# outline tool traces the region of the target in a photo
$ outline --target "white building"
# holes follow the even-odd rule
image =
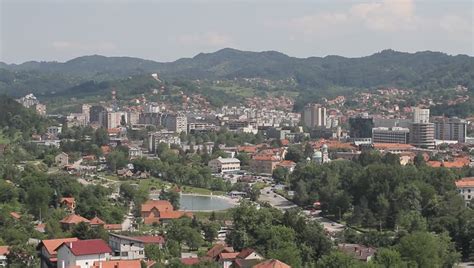
[[[145,259],[145,254],[144,252],[145,248],[145,244],[141,241],[132,237],[125,236],[111,233],[109,236],[109,245],[111,248],[114,256],[124,260],[129,259]]]
[[[462,179],[455,182],[457,188],[459,193],[461,194],[466,203],[471,202],[474,198],[474,177],[467,177]]]
[[[93,239],[91,240],[80,240],[72,242],[66,242],[60,245],[57,250],[57,267],[60,268],[76,267],[85,268],[92,268],[94,262],[99,261],[105,261],[110,259],[110,255],[112,252],[111,248],[107,244],[107,243],[100,239]]]
[[[9,247],[7,246],[0,246],[0,267],[6,267],[7,265],[7,256],[9,252]]]
[[[224,158],[220,157],[209,161],[208,165],[210,169],[211,169],[213,173],[223,173],[228,172],[239,171],[240,169],[240,160],[236,158]]]
[[[325,127],[327,122],[327,117],[326,108],[321,106],[318,104],[308,104],[304,109],[302,116],[302,118],[304,126],[306,126],[310,128],[317,127]]]
[[[57,136],[62,133],[62,126],[51,126],[47,128],[47,133],[52,135]]]

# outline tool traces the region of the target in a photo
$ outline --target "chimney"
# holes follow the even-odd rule
[[[61,268],[65,268],[65,260],[62,260],[61,263]]]
[[[72,249],[73,245],[71,241],[69,244],[70,249]]]

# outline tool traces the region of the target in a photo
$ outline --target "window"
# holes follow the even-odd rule
[[[471,189],[468,189],[468,193],[471,193]]]
[[[120,254],[124,257],[127,257],[128,256],[128,252],[123,252]]]
[[[471,199],[471,195],[469,195],[468,194],[467,199]]]
[[[143,255],[143,251],[141,249],[139,252],[139,255]]]

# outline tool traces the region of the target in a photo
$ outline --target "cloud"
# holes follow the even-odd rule
[[[456,15],[445,15],[440,19],[439,24],[440,28],[445,31],[449,33],[459,33],[468,35],[472,36],[473,32],[473,30],[472,21],[470,24],[469,20],[463,18]]]
[[[88,50],[107,51],[114,50],[118,47],[113,43],[109,42],[86,43],[79,42],[63,41],[62,41],[55,41],[51,43],[52,47],[58,50],[79,50],[83,51]]]
[[[177,36],[174,38],[171,40],[180,44],[180,45],[191,46],[219,47],[228,46],[232,45],[232,37],[228,35],[215,32],[206,32],[201,34],[196,33],[190,34],[185,34]]]

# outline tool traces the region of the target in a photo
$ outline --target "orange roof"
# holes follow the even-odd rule
[[[236,258],[239,254],[239,252],[221,252],[219,255],[219,259],[228,260],[232,260]]]
[[[283,146],[285,146],[289,145],[289,140],[287,139],[284,139],[280,140],[280,141]]]
[[[9,252],[9,246],[0,246],[0,256],[6,256]]]
[[[104,155],[106,155],[110,153],[111,151],[111,147],[107,145],[103,145],[105,146],[101,146],[101,150]]]
[[[117,134],[121,132],[122,131],[118,128],[108,128],[107,131],[109,134]]]
[[[94,216],[94,218],[90,220],[90,224],[93,225],[104,225],[105,223],[105,222],[96,216],[95,218]]]
[[[159,218],[149,217],[145,218],[144,219],[144,224],[147,224],[160,223],[160,222]]]
[[[389,149],[396,150],[410,150],[415,148],[415,147],[409,144],[390,143],[373,143],[373,147],[376,149],[383,150],[391,150]]]
[[[183,216],[184,216],[185,213],[182,211],[163,211],[165,212],[160,212],[160,219],[177,219]]]
[[[109,261],[95,261],[93,264],[92,268],[141,268],[141,264],[140,260],[111,260]]]
[[[10,215],[11,216],[16,219],[17,219],[17,220],[21,218],[21,215],[19,213],[15,212],[11,212]]]
[[[105,224],[104,227],[105,230],[122,230],[122,225],[120,224]]]
[[[71,204],[75,202],[75,198],[71,197],[62,197],[60,200],[61,203],[65,202],[66,203],[71,203]]]
[[[464,178],[455,182],[457,188],[461,188],[474,187],[474,177],[467,177],[465,178]]]
[[[155,208],[161,213],[165,211],[172,211],[174,210],[170,202],[166,200],[148,200],[148,201],[143,204],[142,203],[141,210],[143,212],[148,212]]]
[[[60,223],[67,224],[77,224],[81,222],[85,222],[87,223],[91,222],[87,219],[81,216],[74,214],[70,214],[61,220]]]
[[[455,158],[454,161],[428,161],[427,164],[432,167],[437,167],[456,168],[462,168],[469,165],[470,161],[469,158],[463,157],[459,157],[461,158]]]
[[[191,257],[187,258],[181,258],[180,260],[182,264],[187,265],[191,265],[198,264],[200,262],[199,258],[196,258]]]
[[[234,252],[233,248],[231,247],[226,247],[226,245],[220,244],[216,244],[210,249],[209,250],[206,255],[207,256],[211,258],[214,258],[218,256],[221,252],[225,252],[229,253]]]
[[[270,259],[270,260],[265,261],[254,266],[252,267],[255,268],[290,268],[292,267],[278,260],[274,259]]]
[[[281,161],[279,164],[278,162],[278,166],[287,167],[292,167],[296,165],[296,163],[290,160],[285,160]]]
[[[43,245],[50,256],[54,256],[58,253],[55,250],[62,244],[65,242],[74,242],[78,240],[79,239],[74,237],[72,238],[64,238],[56,239],[42,240],[40,244],[41,245]]]
[[[257,155],[253,157],[253,160],[258,161],[279,161],[277,157],[272,155]]]
[[[257,147],[255,146],[238,146],[238,150],[239,152],[254,153],[257,151]]]

